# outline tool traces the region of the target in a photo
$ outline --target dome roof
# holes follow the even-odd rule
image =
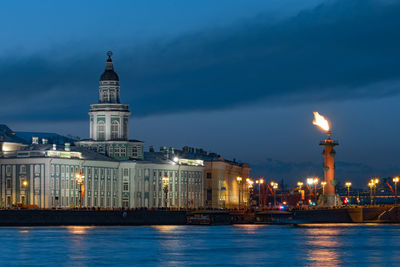
[[[113,64],[111,57],[112,54],[110,50],[107,54],[108,56],[108,58],[106,62],[106,67],[104,73],[101,75],[100,80],[101,81],[111,80],[112,81],[119,81],[119,78],[116,72],[114,71]]]

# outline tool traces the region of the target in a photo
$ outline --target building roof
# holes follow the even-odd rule
[[[71,139],[73,138],[66,137],[56,133],[38,132],[15,132],[15,136],[16,136],[22,139],[28,144],[32,142],[32,138],[34,137],[38,137],[39,138],[39,142],[43,139],[47,139],[48,143],[60,145],[62,145],[66,143],[72,143],[72,144],[77,140]]]
[[[1,124],[0,125],[0,142],[5,142],[20,143],[25,144],[29,143],[27,142],[23,139],[21,137],[17,136],[15,132],[10,129],[7,125]]]
[[[119,78],[116,72],[114,71],[113,64],[111,57],[112,54],[110,50],[107,54],[108,56],[106,63],[105,71],[103,73],[100,78],[100,81],[110,81],[108,80],[115,81],[119,81]]]

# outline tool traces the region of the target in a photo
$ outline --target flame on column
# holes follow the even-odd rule
[[[313,112],[314,114],[314,119],[313,124],[319,127],[325,131],[328,132],[330,128],[328,120],[317,112]]]

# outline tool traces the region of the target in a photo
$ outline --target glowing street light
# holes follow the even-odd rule
[[[274,195],[274,208],[276,205],[276,191],[278,188],[278,183],[277,183],[273,181],[270,183],[273,189]]]
[[[247,178],[246,181],[248,187],[249,199],[249,208],[251,208],[251,201],[253,198],[253,189],[254,191],[253,187],[254,181],[249,178]]]
[[[259,193],[258,196],[258,203],[259,201],[258,205],[259,207],[263,207],[263,199],[261,193],[261,186],[264,182],[264,179],[260,178],[261,179],[256,180],[256,184],[258,184]]]
[[[348,181],[348,182],[345,183],[345,186],[347,187],[348,195],[348,199],[350,203],[350,188],[352,184],[352,183]]]
[[[397,183],[398,183],[400,179],[398,176],[393,178],[393,182],[395,183],[395,205],[397,205]]]
[[[371,179],[369,183],[368,184],[369,188],[370,186],[370,203],[372,206],[373,202],[373,193],[374,181]]]
[[[28,185],[28,181],[27,180],[23,180],[22,183],[22,185],[25,189]]]
[[[81,172],[77,172],[74,177],[79,187],[79,200],[80,208],[82,208],[82,199],[84,195],[84,182],[83,182],[85,177],[83,173]]]
[[[164,175],[162,179],[163,183],[163,188],[165,195],[165,207],[169,206],[168,205],[168,189],[169,177],[165,176]]]
[[[325,189],[326,181],[321,181],[321,183],[323,191],[323,197],[325,194]]]
[[[242,177],[238,176],[237,178],[236,176],[236,179],[238,183],[239,187],[238,185],[238,202],[239,210],[241,206],[240,195],[240,190],[241,192],[240,188],[241,190],[242,180],[243,180]]]
[[[297,185],[299,188],[299,190],[301,190],[303,185],[303,182],[299,181],[298,183],[297,181]]]

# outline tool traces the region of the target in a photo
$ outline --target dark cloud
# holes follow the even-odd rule
[[[294,17],[278,22],[269,22],[268,16],[260,15],[227,28],[211,29],[181,36],[172,40],[156,40],[145,46],[123,46],[114,49],[117,72],[121,79],[123,102],[130,103],[136,116],[182,111],[220,109],[262,101],[267,101],[276,105],[308,101],[332,100],[365,97],[382,97],[397,94],[400,77],[400,36],[398,32],[400,25],[400,2],[371,0],[329,1],[311,10],[304,11]],[[1,109],[1,119],[21,119],[58,120],[78,118],[86,118],[88,105],[97,100],[97,81],[104,65],[104,56],[95,48],[90,53],[80,51],[75,46],[76,54],[69,57],[62,53],[16,58],[11,56],[0,60],[1,93],[6,102]],[[372,86],[377,83],[384,86]]]

